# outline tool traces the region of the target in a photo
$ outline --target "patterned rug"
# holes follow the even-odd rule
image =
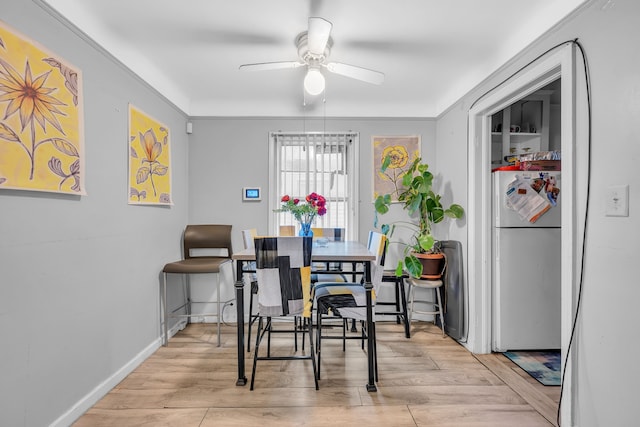
[[[560,373],[561,360],[560,351],[515,351],[502,353],[519,366],[539,382],[546,386],[561,386],[561,371]]]

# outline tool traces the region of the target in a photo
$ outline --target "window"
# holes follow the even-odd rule
[[[272,213],[269,226],[272,233],[277,233],[281,225],[297,225],[292,215],[272,212],[280,206],[280,199],[285,194],[302,199],[312,191],[324,196],[327,201],[327,215],[315,218],[314,227],[335,228],[344,228],[347,239],[357,239],[357,214],[358,198],[356,181],[357,171],[357,161],[358,133],[313,133],[270,133],[270,163],[269,208]]]

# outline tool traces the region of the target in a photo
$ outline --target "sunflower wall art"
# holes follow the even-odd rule
[[[22,35],[0,21],[0,188],[86,195],[84,186],[83,111],[82,80],[80,70],[60,57]]]
[[[372,136],[373,150],[373,201],[378,195],[391,194],[397,194],[393,185],[417,157],[420,157],[420,136]],[[382,163],[388,154],[391,158],[391,162],[387,169],[383,173],[381,170]]]
[[[148,204],[171,205],[170,150],[169,129],[165,126],[133,106],[129,104],[129,204]]]

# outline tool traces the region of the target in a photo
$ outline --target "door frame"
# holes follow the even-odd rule
[[[491,353],[492,309],[492,298],[491,171],[491,116],[499,111],[557,79],[561,78],[561,117],[562,187],[563,208],[561,216],[561,352],[563,362],[567,353],[573,321],[573,313],[577,298],[577,281],[580,265],[577,261],[581,250],[581,234],[577,232],[582,226],[575,223],[576,213],[576,195],[587,188],[578,188],[576,184],[576,96],[575,49],[573,42],[568,42],[530,64],[482,98],[470,108],[468,119],[468,163],[469,167],[468,184],[468,281],[469,309],[468,338],[465,345],[471,352],[483,354]],[[574,353],[568,360],[564,376],[565,384],[573,385],[572,369]],[[571,418],[573,404],[562,406],[561,418],[567,424]],[[572,386],[564,387],[565,398],[572,403]]]

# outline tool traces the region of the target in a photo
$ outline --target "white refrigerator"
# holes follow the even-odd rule
[[[561,270],[561,231],[561,172],[507,171],[497,171],[492,173],[493,185],[493,225],[492,229],[493,245],[492,292],[492,351],[560,349],[561,344]],[[534,222],[524,219],[513,207],[514,181],[517,177],[533,185],[530,189],[522,184],[518,191],[523,197],[528,190],[538,194],[527,193],[538,203],[542,203],[538,195],[547,201],[549,208]],[[526,209],[520,209],[521,214]]]

